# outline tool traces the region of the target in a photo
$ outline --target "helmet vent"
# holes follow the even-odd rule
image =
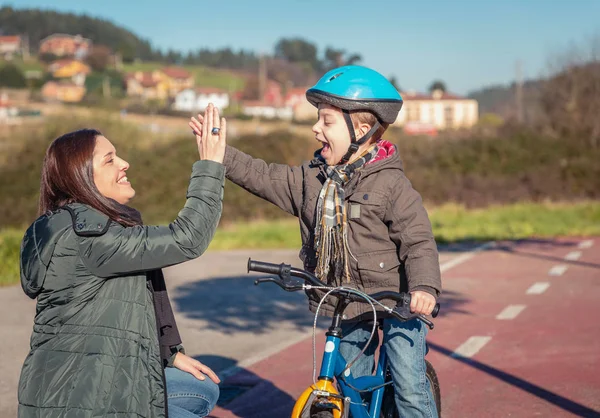
[[[341,71],[340,73],[338,73],[332,76],[328,79],[328,82],[334,81],[333,80],[343,74]]]

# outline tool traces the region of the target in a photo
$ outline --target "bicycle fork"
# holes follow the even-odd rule
[[[339,349],[340,337],[328,332],[319,376],[316,383],[307,388],[300,396],[296,402],[291,417],[294,418],[310,418],[313,406],[320,410],[329,410],[332,414],[334,418],[348,418],[350,404],[348,399],[341,396],[333,385],[338,349]]]

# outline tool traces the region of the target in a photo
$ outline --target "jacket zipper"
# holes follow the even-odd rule
[[[163,383],[164,391],[163,390],[164,396],[165,414],[165,418],[169,418],[168,407],[168,403],[167,386],[166,381],[165,370],[162,363],[161,349],[160,342],[160,330],[158,325],[158,321],[156,319],[157,314],[156,309],[156,305],[154,302],[154,293],[152,289],[150,280],[146,280],[147,286],[151,293],[153,302],[153,308],[155,312],[155,323],[159,348],[159,361],[161,368],[161,375]]]

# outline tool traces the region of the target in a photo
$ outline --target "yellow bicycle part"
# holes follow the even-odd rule
[[[300,418],[305,407],[311,408],[307,403],[315,391],[326,392],[330,394],[339,395],[332,382],[325,380],[318,380],[317,382],[306,389],[299,397],[296,402],[291,415],[291,418]],[[343,413],[343,401],[339,398],[328,396],[329,397],[322,396],[324,397],[319,396],[319,398],[324,399],[338,407],[332,409],[333,418],[341,418]]]

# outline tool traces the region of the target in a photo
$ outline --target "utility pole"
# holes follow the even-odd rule
[[[515,94],[516,104],[517,120],[519,124],[523,124],[524,120],[523,103],[523,87],[522,68],[522,64],[520,60],[517,60],[516,65],[516,69]]]
[[[266,64],[264,54],[261,53],[259,57],[259,72],[258,76],[259,96],[259,100],[264,103],[264,99],[266,87],[266,77],[267,79]]]

